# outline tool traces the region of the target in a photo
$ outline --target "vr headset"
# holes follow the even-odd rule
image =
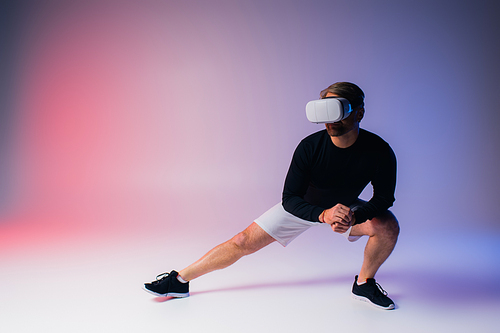
[[[306,105],[306,115],[308,120],[313,123],[332,123],[340,121],[348,117],[352,111],[351,105],[347,99],[338,97],[327,97],[323,99],[310,101]]]

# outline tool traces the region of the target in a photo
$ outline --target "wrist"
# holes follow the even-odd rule
[[[324,220],[325,209],[319,216],[319,218],[318,218],[321,223],[325,223]]]

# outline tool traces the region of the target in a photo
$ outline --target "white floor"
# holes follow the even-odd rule
[[[230,237],[239,226],[210,232],[201,228],[187,228],[158,233],[153,230],[114,232],[110,228],[100,233],[90,228],[66,230],[60,225],[43,222],[40,229],[26,221],[6,222],[1,226],[2,234],[0,249],[0,332],[137,332],[160,331],[193,332],[330,332],[345,330],[352,332],[498,332],[498,316],[500,312],[499,263],[500,235],[470,235],[458,232],[443,239],[413,232],[411,236],[403,232],[396,250],[379,272],[377,280],[397,303],[397,309],[393,311],[380,310],[350,298],[351,283],[360,266],[365,239],[351,245],[341,237],[322,227],[309,230],[286,248],[274,244],[227,269],[209,274],[191,283],[191,297],[184,299],[157,298],[142,290],[142,285],[164,271],[179,269],[198,258],[214,245]]]

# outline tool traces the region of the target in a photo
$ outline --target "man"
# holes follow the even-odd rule
[[[224,268],[232,264],[244,256],[255,252],[275,241],[285,246],[309,227],[323,223],[329,224],[334,232],[342,234],[350,241],[355,241],[362,236],[369,236],[365,249],[364,259],[360,272],[355,278],[352,290],[353,297],[367,302],[382,309],[394,309],[394,304],[387,294],[374,279],[375,274],[394,249],[399,232],[399,226],[395,216],[387,209],[393,205],[396,180],[396,158],[390,146],[378,136],[358,127],[364,115],[364,93],[357,85],[346,82],[337,82],[319,93],[322,99],[335,97],[346,98],[352,106],[352,111],[346,119],[332,123],[326,123],[326,130],[315,133],[303,139],[296,149],[285,181],[282,202],[272,208],[257,219],[251,225],[228,241],[215,247],[196,262],[178,272],[173,271],[159,275],[156,281],[144,284],[146,289],[156,295],[176,297],[189,297],[189,281],[212,271]],[[357,198],[370,181],[373,187],[373,196],[367,203]]]

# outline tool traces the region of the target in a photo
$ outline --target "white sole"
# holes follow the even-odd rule
[[[372,302],[367,298],[353,294],[352,293],[352,297],[357,300],[365,302],[377,308],[385,310],[391,310],[395,308],[395,307],[394,303],[387,307],[383,307]]]
[[[190,296],[189,292],[187,293],[169,293],[163,294],[157,293],[148,289],[144,287],[142,288],[147,292],[156,296],[165,297],[183,298],[188,297]]]

